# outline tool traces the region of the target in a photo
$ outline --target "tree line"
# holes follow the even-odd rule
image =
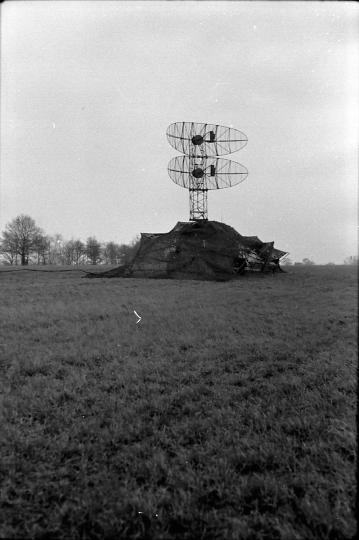
[[[94,265],[103,264],[120,265],[130,263],[138,249],[140,240],[136,238],[130,244],[119,244],[112,242],[100,243],[95,236],[89,236],[85,243],[79,239],[64,240],[61,234],[47,235],[36,223],[34,219],[27,215],[21,214],[7,224],[0,238],[0,252],[2,264],[23,266],[31,264],[46,265],[77,265],[88,264]]]
[[[289,257],[285,257],[281,262],[282,267],[283,266],[292,266],[290,265],[299,266],[312,266],[316,264],[315,262],[307,258],[304,258],[301,262],[297,261],[293,263],[293,262]],[[344,259],[343,263],[344,265],[357,266],[358,264],[358,256],[356,255],[354,256],[349,256]],[[327,266],[335,266],[335,263],[331,262],[329,262],[324,265]]]
[[[120,265],[128,264],[134,257],[138,249],[140,241],[138,237],[128,244],[118,244],[112,241],[105,243],[101,243],[93,236],[87,238],[86,243],[78,239],[64,240],[61,234],[56,234],[52,236],[45,234],[43,230],[37,226],[35,220],[27,215],[21,214],[8,223],[0,238],[0,263],[11,265],[27,265],[31,264],[46,265],[77,265],[88,264],[95,265],[99,264]],[[349,265],[358,265],[358,255],[346,257],[343,263]],[[294,262],[294,265],[315,265],[312,260],[306,258],[301,262]],[[293,261],[287,256],[280,264],[285,265],[292,265]],[[330,266],[335,263],[326,263]]]

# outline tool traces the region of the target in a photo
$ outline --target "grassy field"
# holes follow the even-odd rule
[[[337,540],[354,538],[356,481],[356,324],[356,269],[352,267],[291,267],[286,274],[244,276],[230,283],[131,279],[81,279],[81,273],[0,272],[1,304],[0,308],[1,442],[1,488],[0,537],[48,539],[269,539],[324,539]],[[143,318],[139,325],[134,310]]]

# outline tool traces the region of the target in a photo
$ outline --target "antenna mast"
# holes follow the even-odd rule
[[[208,190],[204,187],[204,183],[201,187],[200,183],[196,183],[198,184],[189,188],[190,210],[190,221],[208,220],[208,209],[207,198]]]

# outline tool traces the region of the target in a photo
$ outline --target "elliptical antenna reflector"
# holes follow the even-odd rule
[[[167,129],[167,137],[169,144],[177,150],[185,154],[190,155],[219,156],[229,154],[238,151],[246,145],[248,140],[245,134],[236,129],[218,125],[188,122],[177,122],[170,125]]]
[[[184,188],[189,188],[193,185],[194,179],[203,178],[203,189],[210,190],[232,187],[244,181],[248,175],[248,171],[243,165],[231,160],[215,157],[209,157],[197,159],[184,155],[172,158],[168,165],[168,172],[171,179],[178,185]]]

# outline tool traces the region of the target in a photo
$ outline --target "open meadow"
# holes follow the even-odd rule
[[[349,539],[355,536],[356,455],[357,325],[356,267],[346,266],[289,267],[286,274],[244,276],[230,282],[129,279],[83,279],[81,272],[0,271],[1,481],[0,538],[70,539],[211,539],[242,540]],[[134,309],[142,318],[138,325]]]

